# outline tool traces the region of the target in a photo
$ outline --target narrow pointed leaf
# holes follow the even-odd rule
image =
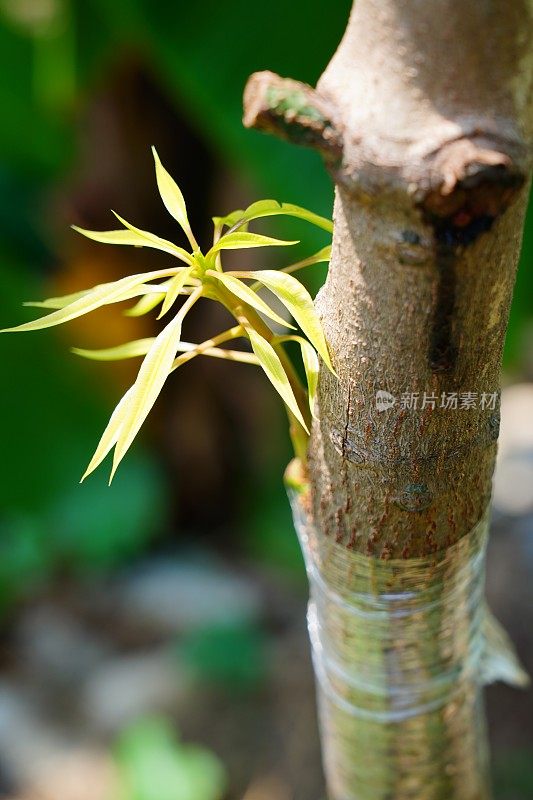
[[[190,232],[190,227],[187,215],[185,200],[182,193],[177,184],[162,164],[155,147],[151,147],[155,163],[157,183],[160,195],[167,210],[170,214],[179,224],[186,233]]]
[[[26,307],[31,307],[51,309],[60,309],[65,307],[76,300],[84,296],[97,287],[95,286],[90,289],[84,290],[67,295],[49,298],[42,301],[27,301],[22,304]],[[144,284],[144,283],[129,290],[125,291],[123,296],[120,298],[120,302],[136,297],[140,295],[147,295],[149,300],[151,300],[150,295],[162,289],[166,292],[168,284]],[[110,302],[119,302],[115,299]],[[164,292],[160,295],[164,298]],[[101,286],[106,284],[98,284]]]
[[[253,233],[239,231],[234,233],[228,233],[222,236],[207,254],[206,258],[209,259],[209,257],[222,250],[227,250],[271,246],[285,246],[297,244],[297,240],[293,241],[281,240]]]
[[[145,281],[168,276],[176,271],[167,269],[129,276],[114,282],[99,285],[88,291],[68,305],[40,318],[0,332],[28,331],[42,329],[58,325],[88,313],[112,302],[118,302],[132,296],[131,291]]]
[[[188,264],[191,264],[191,257],[184,249],[179,247],[168,241],[140,229],[136,228],[124,220],[114,212],[117,217],[125,226],[126,230],[96,231],[92,231],[81,228],[77,226],[71,226],[75,231],[92,240],[102,243],[121,245],[127,245],[139,247],[148,247],[156,249],[172,254]]]
[[[124,311],[123,314],[129,317],[138,317],[150,312],[160,304],[165,299],[165,293],[156,293],[152,294],[143,295],[134,306]]]
[[[155,336],[143,339],[132,341],[119,346],[96,350],[77,348],[71,348],[72,353],[91,360],[100,361],[113,361],[127,359],[146,355],[155,340]],[[252,353],[244,351],[238,351],[212,347],[204,349],[193,343],[180,341],[176,347],[176,352],[190,353],[251,364],[260,365],[257,357]]]
[[[216,216],[211,218],[215,226],[215,228],[220,230],[224,226],[230,227],[234,225],[238,222],[243,219],[245,213],[245,209],[238,209],[225,216]]]
[[[196,291],[187,301],[175,317],[156,338],[144,359],[133,387],[131,396],[127,406],[124,420],[115,449],[111,479],[116,470],[154,404],[171,370],[178,344],[180,340],[183,319],[188,311],[201,294],[201,286]]]
[[[24,307],[30,307],[54,309],[59,309],[64,307],[70,303],[73,302],[86,294],[89,290],[82,290],[77,292],[62,296],[48,298],[41,301],[25,301],[23,304]]]
[[[132,393],[133,387],[130,387],[117,405],[101,438],[94,454],[86,470],[81,479],[80,483],[99,466],[117,442],[125,411]]]
[[[279,213],[282,215],[295,217],[304,220],[330,233],[333,233],[333,221],[299,206],[287,203],[282,203],[280,212],[273,211],[268,214],[261,214],[261,216],[267,216]]]
[[[233,212],[225,217],[215,218],[219,222],[230,227],[241,222],[249,222],[256,219],[271,216],[282,215],[295,217],[306,221],[317,226],[326,231],[331,233],[333,229],[333,224],[331,220],[309,211],[299,206],[287,203],[280,203],[274,200],[262,200],[254,203],[244,210],[238,210]]]
[[[220,282],[237,298],[284,327],[294,328],[290,324],[270,308],[270,306],[266,303],[249,287],[237,278],[224,273],[216,272],[208,269],[207,274],[215,278]]]
[[[314,348],[307,340],[300,336],[291,336],[276,337],[276,341],[293,341],[300,345],[307,383],[309,405],[312,416],[316,419],[316,415],[314,409],[318,384],[319,370],[319,363],[317,354]]]
[[[331,260],[331,245],[328,245],[313,255],[296,263],[283,268],[280,271],[288,274],[303,268],[317,263],[328,262]]]
[[[140,246],[147,246],[162,250],[176,256],[183,261],[190,265],[193,261],[192,255],[183,248],[178,246],[147,231],[145,231],[134,226],[114,211],[111,211],[116,217],[127,229],[130,233],[144,240],[145,244]]]
[[[160,313],[159,312],[158,319],[164,316],[174,303],[190,277],[193,267],[187,268],[178,273],[169,281],[167,290]]]
[[[298,337],[301,349],[303,362],[306,376],[308,391],[308,399],[310,411],[313,418],[317,419],[314,408],[317,394],[319,371],[319,362],[317,354],[315,350],[309,342],[302,337]]]
[[[142,356],[146,355],[155,340],[155,336],[143,339],[136,340],[124,344],[109,348],[92,350],[79,348],[71,348],[71,352],[82,357],[92,360],[103,361],[112,361],[125,359]]]
[[[264,371],[272,384],[290,410],[306,431],[309,432],[302,415],[287,376],[284,370],[281,362],[272,345],[252,328],[247,328],[247,332],[254,352],[258,358]]]
[[[333,369],[323,331],[311,297],[303,285],[295,278],[290,275],[274,270],[259,270],[251,272],[231,273],[250,279],[254,279],[272,291],[287,308],[309,340],[318,352],[332,373]]]

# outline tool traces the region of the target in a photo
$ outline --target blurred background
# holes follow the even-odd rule
[[[116,402],[134,378],[137,363],[95,364],[70,355],[69,346],[96,348],[155,334],[154,317],[124,318],[114,305],[59,329],[0,339],[3,389],[0,395],[0,797],[16,800],[317,800],[324,794],[305,626],[306,580],[281,479],[290,454],[283,409],[260,372],[244,365],[197,359],[170,382],[109,490],[104,468],[81,486],[77,483]],[[101,246],[75,235],[71,223],[98,230],[114,227],[110,207],[141,227],[172,239],[176,228],[157,195],[150,146],[154,145],[185,194],[193,228],[204,245],[210,232],[210,219],[265,197],[298,204],[330,216],[333,190],[318,156],[241,127],[241,97],[249,73],[267,68],[314,84],[343,34],[350,0],[330,0],[327,15],[318,1],[156,2],[145,0],[0,0],[0,305],[2,326],[29,319],[20,302],[69,292],[157,266],[159,253]],[[533,669],[533,634],[530,585],[533,569],[533,235],[529,225],[525,239],[506,350],[502,434],[489,567],[489,596],[495,613],[511,632],[525,665]],[[533,704],[530,695],[499,686],[488,691],[497,800],[524,800],[533,797]],[[267,230],[279,236],[299,234],[307,254],[325,243],[323,234],[280,220]],[[218,330],[216,311],[208,304],[190,320],[188,338],[200,340]],[[325,266],[315,266],[308,282],[313,291],[323,282]],[[246,258],[250,267],[283,263],[255,256]]]

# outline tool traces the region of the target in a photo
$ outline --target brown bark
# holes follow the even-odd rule
[[[246,94],[246,123],[281,132],[287,138],[315,146],[323,131],[321,149],[337,184],[333,252],[328,278],[317,301],[339,379],[322,370],[319,393],[319,422],[314,425],[309,462],[315,521],[322,532],[362,553],[385,558],[421,556],[455,543],[475,525],[489,501],[498,430],[498,407],[491,409],[491,395],[499,390],[499,371],[527,198],[531,134],[531,3],[526,0],[474,0],[468,3],[450,0],[357,0],[342,42],[315,90],[300,87],[301,101],[291,113],[289,100],[296,86],[267,72],[252,78]],[[442,394],[475,392],[477,408],[451,410],[440,407]],[[392,409],[376,411],[376,390],[387,390],[398,399]],[[418,393],[418,410],[403,409],[400,400],[402,393]],[[437,400],[420,409],[424,394]]]

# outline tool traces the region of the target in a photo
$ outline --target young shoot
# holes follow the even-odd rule
[[[136,380],[118,403],[82,479],[98,467],[110,451],[114,449],[110,481],[157,399],[169,374],[193,358],[202,355],[255,365],[261,367],[285,404],[295,455],[304,462],[318,380],[319,356],[333,373],[326,340],[310,294],[291,273],[316,263],[330,261],[330,246],[303,260],[277,270],[225,271],[221,260],[225,251],[247,248],[290,246],[298,242],[280,240],[248,231],[248,224],[262,217],[282,215],[300,218],[331,233],[331,221],[297,206],[265,199],[223,217],[215,217],[213,241],[209,250],[202,252],[190,227],[185,202],[179,187],[164,167],[153,147],[158,189],[165,207],[181,228],[189,244],[189,250],[134,226],[113,212],[123,227],[117,230],[98,232],[72,226],[80,234],[101,243],[153,248],[175,257],[175,265],[168,268],[132,275],[76,293],[24,304],[50,310],[44,317],[2,331],[18,332],[38,330],[62,324],[108,304],[136,300],[124,314],[135,317],[159,309],[158,319],[167,316],[170,320],[158,335],[102,350],[73,349],[74,353],[90,359],[108,361],[138,357],[143,358]],[[198,301],[204,298],[220,302],[233,315],[236,325],[198,344],[182,341],[182,322]],[[299,327],[301,333],[276,333],[269,323],[295,330],[258,292],[264,288],[277,297]],[[300,347],[306,378],[303,385],[285,348],[286,342],[296,342]],[[238,338],[247,340],[251,350],[243,351],[220,347]]]

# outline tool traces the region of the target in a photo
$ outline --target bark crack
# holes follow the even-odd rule
[[[351,382],[348,382],[348,394],[346,412],[346,420],[345,424],[343,437],[342,442],[342,454],[343,462],[347,461],[346,460],[346,451],[348,443],[348,436],[350,419],[351,403]]]

